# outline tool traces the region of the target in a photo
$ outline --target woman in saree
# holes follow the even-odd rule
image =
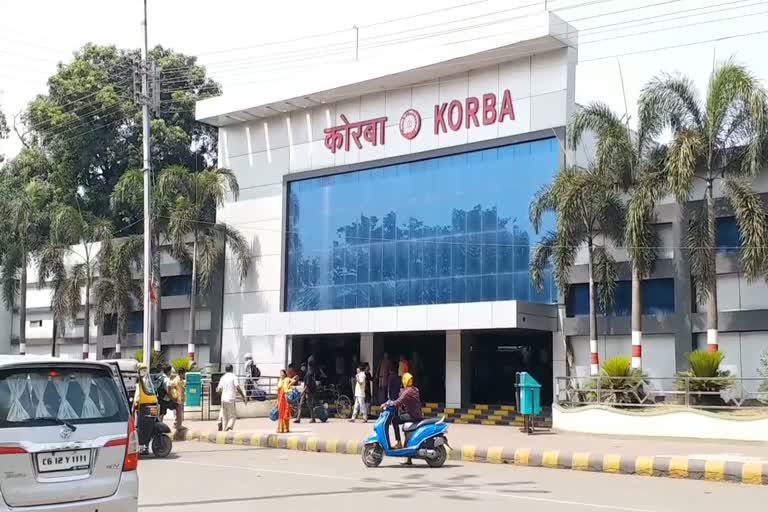
[[[280,377],[277,388],[277,406],[278,410],[277,433],[289,433],[289,425],[291,417],[291,409],[287,398],[288,392],[293,388],[293,380],[289,378],[285,370],[281,370]]]

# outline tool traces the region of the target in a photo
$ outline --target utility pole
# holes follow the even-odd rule
[[[355,61],[359,61],[359,26],[354,24],[353,28],[355,31],[356,38],[355,55]]]
[[[148,77],[149,70],[148,47],[148,33],[147,0],[143,1],[144,14],[143,29],[144,33],[143,56],[141,69],[143,137],[143,161],[144,195],[144,259],[143,268],[144,272],[143,281],[144,296],[143,301],[143,361],[146,366],[150,367],[152,346],[151,341],[151,302],[150,298],[151,290],[151,269],[152,265],[151,252],[151,169],[150,136],[150,114],[149,107],[150,101]]]

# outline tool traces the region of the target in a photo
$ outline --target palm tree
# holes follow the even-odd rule
[[[43,245],[47,235],[48,225],[48,206],[51,196],[50,189],[44,182],[34,179],[24,184],[20,178],[7,176],[4,180],[0,192],[0,276],[2,282],[2,294],[5,305],[9,309],[18,299],[19,313],[19,350],[22,355],[26,353],[26,301],[28,278],[27,268],[32,258]]]
[[[69,256],[76,261],[71,267],[58,287],[54,289],[52,300],[53,309],[65,313],[67,318],[74,321],[81,310],[84,314],[83,347],[83,359],[88,358],[90,344],[91,304],[91,295],[97,275],[98,245],[105,242],[109,243],[112,236],[112,227],[108,220],[90,215],[73,206],[64,205],[54,208],[51,219],[51,242],[53,247],[47,251],[62,259]],[[97,358],[101,357],[101,347],[97,347]]]
[[[690,199],[701,200],[700,205],[692,205],[686,242],[698,302],[707,304],[707,344],[710,351],[718,351],[718,318],[716,276],[716,242],[717,232],[715,186],[721,186],[728,204],[734,212],[742,243],[741,262],[746,279],[753,280],[764,273],[766,262],[766,213],[759,195],[752,188],[750,180],[763,169],[766,137],[766,93],[759,81],[744,67],[728,60],[716,67],[711,74],[706,97],[702,100],[692,82],[684,77],[665,75],[652,79],[642,90],[640,100],[640,122],[656,132],[670,127],[673,133],[665,166],[669,188],[681,205],[685,205]],[[703,194],[696,198],[698,181],[703,184]]]
[[[568,132],[568,143],[574,150],[578,147],[586,131],[592,131],[597,137],[596,157],[596,167],[607,171],[614,178],[618,190],[631,193],[627,206],[625,240],[632,268],[632,301],[631,320],[632,342],[632,368],[642,368],[642,308],[641,281],[649,276],[656,258],[656,233],[653,226],[655,206],[666,190],[666,183],[663,164],[666,148],[656,143],[652,132],[641,122],[636,132],[631,131],[624,119],[618,116],[605,104],[597,101],[574,113]]]
[[[38,278],[38,288],[43,288],[50,278],[51,296],[51,309],[53,321],[51,352],[52,357],[56,357],[56,347],[58,335],[64,332],[66,320],[69,316],[69,310],[66,294],[67,271],[64,261],[67,250],[61,246],[50,243],[41,249],[37,256]]]
[[[96,320],[98,325],[103,325],[107,315],[112,313],[116,318],[116,357],[121,358],[122,341],[126,333],[128,316],[133,307],[134,303],[142,297],[142,287],[133,277],[133,271],[142,268],[143,237],[134,235],[126,238],[116,243],[110,239],[103,242],[98,256],[98,280],[95,285],[94,298],[96,306]]]
[[[620,245],[623,239],[624,208],[611,176],[601,169],[570,167],[559,171],[551,184],[543,186],[536,194],[529,207],[530,221],[536,233],[540,231],[544,214],[552,211],[556,216],[556,228],[546,233],[535,249],[530,265],[532,281],[537,288],[542,289],[545,272],[551,261],[556,282],[562,291],[568,290],[570,271],[574,264],[580,247],[586,246],[588,261],[589,285],[589,322],[591,359],[590,374],[597,375],[599,371],[599,360],[597,346],[597,295],[605,311],[612,306],[616,277],[616,262],[606,246],[609,241]],[[571,346],[566,351],[568,372],[573,376],[573,358]]]
[[[236,201],[239,195],[239,186],[233,172],[227,169],[208,169],[198,172],[192,172],[182,166],[171,166],[162,171],[158,180],[157,188],[160,195],[167,198],[174,197],[169,209],[168,230],[174,256],[182,262],[188,262],[191,266],[190,325],[188,344],[189,357],[194,359],[195,349],[197,294],[201,291],[209,289],[213,277],[225,254],[225,245],[229,244],[229,250],[234,260],[241,282],[247,278],[251,263],[249,247],[244,237],[235,229],[223,223],[216,222],[216,208],[222,205],[229,193]]]
[[[158,187],[152,187],[151,232],[152,262],[151,266],[152,286],[155,292],[156,300],[152,323],[155,332],[150,334],[156,339],[160,339],[160,333],[162,306],[162,285],[160,269],[161,254],[169,250],[160,242],[168,238],[168,210],[170,205],[175,197],[166,197]],[[142,218],[144,210],[143,197],[144,184],[143,179],[143,170],[136,169],[126,171],[120,178],[112,193],[112,206],[117,215],[127,220]]]

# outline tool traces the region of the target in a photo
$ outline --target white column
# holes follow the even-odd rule
[[[641,341],[642,335],[642,331],[632,331],[632,369],[642,369],[642,345]]]
[[[366,362],[370,364],[372,372],[374,367],[374,360],[373,362],[374,355],[373,351],[374,345],[374,337],[373,333],[361,333],[360,338],[360,348],[359,352],[360,358],[360,362]]]
[[[161,352],[162,348],[161,347],[161,343],[159,340],[155,340],[153,344],[153,350],[156,352]]]
[[[446,331],[446,376],[445,380],[446,392],[446,407],[451,408],[461,408],[461,384],[461,331]]]
[[[21,342],[20,345],[19,351],[20,355],[25,355],[26,353],[26,343]]]

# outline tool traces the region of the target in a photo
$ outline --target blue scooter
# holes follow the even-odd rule
[[[393,449],[390,443],[388,432],[392,415],[397,412],[391,407],[383,407],[380,416],[374,424],[374,433],[365,440],[362,455],[364,465],[371,468],[380,466],[384,456],[421,459],[425,460],[430,467],[439,468],[445,464],[448,454],[447,447],[449,447],[446,435],[448,425],[443,419],[425,419],[417,423],[406,423],[403,427],[405,438],[404,447],[400,449]]]

